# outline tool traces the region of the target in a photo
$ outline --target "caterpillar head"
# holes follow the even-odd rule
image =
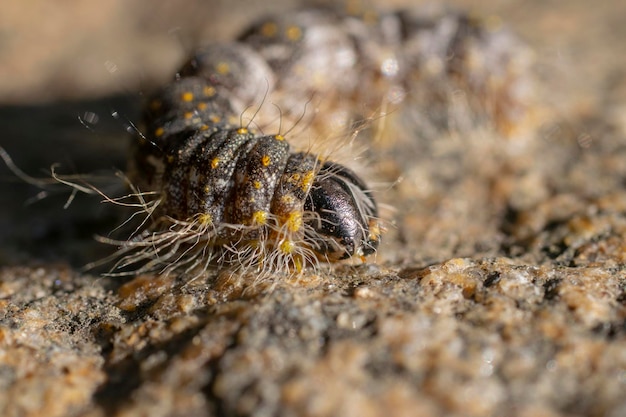
[[[323,258],[330,261],[346,259],[356,255],[362,257],[374,253],[378,246],[380,239],[380,228],[377,217],[378,213],[376,202],[363,181],[353,172],[344,166],[334,163],[325,163],[313,184],[305,202],[305,210],[314,214],[308,224],[307,240],[313,243],[313,249]]]

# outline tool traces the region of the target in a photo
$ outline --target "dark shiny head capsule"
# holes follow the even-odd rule
[[[306,237],[314,246],[314,250],[324,258],[333,261],[350,258],[355,255],[363,257],[376,251],[380,238],[380,229],[377,218],[378,214],[376,202],[363,181],[353,172],[344,166],[333,163],[325,163],[319,173],[305,202],[305,210],[314,213],[313,218],[307,222],[310,227]]]

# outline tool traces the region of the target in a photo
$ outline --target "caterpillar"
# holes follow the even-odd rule
[[[363,259],[377,251],[382,231],[377,200],[363,179],[351,168],[330,158],[338,146],[322,155],[305,144],[325,138],[334,141],[345,132],[362,132],[353,122],[367,119],[386,105],[398,105],[426,78],[437,72],[479,96],[496,97],[497,117],[505,125],[516,117],[518,101],[512,99],[511,64],[498,31],[491,33],[466,16],[453,13],[430,19],[403,11],[378,14],[350,13],[333,8],[317,7],[270,16],[252,24],[235,42],[206,45],[183,64],[173,81],[155,93],[148,101],[143,116],[145,131],[134,140],[128,170],[129,179],[142,197],[144,190],[157,196],[142,206],[149,215],[135,236],[121,244],[121,258],[115,266],[122,269],[137,266],[134,272],[162,269],[204,270],[213,264],[228,264],[247,270],[265,271],[276,270],[300,271],[311,266],[356,257]],[[258,106],[248,125],[243,122],[245,112],[263,95],[281,111],[277,118],[265,105]],[[475,70],[476,50],[498,65],[483,72]],[[296,120],[307,128],[298,134],[281,133],[282,123]],[[430,86],[425,95],[434,104],[447,100]],[[313,102],[314,112],[302,112],[308,100]],[[362,134],[364,142],[376,135]]]

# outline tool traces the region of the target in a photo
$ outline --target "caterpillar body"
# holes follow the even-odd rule
[[[418,79],[424,78],[424,67],[438,57],[444,65],[443,73],[453,74],[473,92],[480,92],[502,77],[497,70],[479,76],[462,68],[470,51],[477,50],[492,58],[507,57],[500,49],[492,53],[492,39],[462,15],[449,15],[433,20],[424,20],[402,11],[373,16],[342,13],[335,9],[311,8],[266,18],[251,26],[236,42],[210,45],[201,49],[179,70],[174,81],[156,93],[149,101],[144,112],[145,133],[134,141],[129,170],[130,181],[141,191],[154,191],[157,198],[145,206],[150,222],[135,238],[123,243],[120,269],[140,264],[138,271],[205,268],[212,264],[230,264],[248,270],[301,270],[322,261],[332,262],[356,256],[362,258],[377,251],[381,236],[377,201],[363,180],[350,168],[314,151],[297,141],[331,137],[336,132],[349,132],[355,120],[366,118],[384,103],[399,104]],[[242,114],[264,94],[282,110],[278,121],[295,120],[307,102],[315,98],[315,111],[300,116],[308,130],[297,135],[282,134],[267,112],[267,106],[258,106],[254,122],[276,133],[264,134],[242,123]],[[503,89],[496,91],[504,110],[511,103],[509,91]],[[500,68],[508,68],[508,59],[500,59]],[[477,48],[477,42],[466,42],[487,39]]]

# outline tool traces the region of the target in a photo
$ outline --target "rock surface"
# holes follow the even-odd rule
[[[23,202],[42,190],[4,182],[0,194],[0,415],[6,416],[219,416],[223,415],[286,416],[626,416],[626,147],[626,62],[620,52],[626,35],[622,22],[626,7],[617,1],[590,6],[582,0],[570,2],[481,2],[478,12],[505,16],[536,50],[541,123],[524,137],[505,140],[489,130],[456,131],[426,145],[414,143],[408,166],[395,159],[374,164],[380,171],[404,178],[380,196],[396,210],[376,262],[322,269],[296,278],[276,275],[258,283],[253,276],[236,276],[223,272],[191,280],[185,277],[144,275],[127,279],[101,277],[80,272],[78,265],[105,256],[106,247],[93,243],[92,234],[109,231],[118,220],[117,208],[79,196],[65,212],[61,208],[68,193],[23,208]],[[50,16],[37,31],[17,5],[0,37],[4,63],[10,56],[12,64],[0,87],[5,105],[0,111],[3,144],[20,168],[37,177],[37,169],[68,159],[78,173],[124,165],[124,119],[136,120],[138,97],[92,99],[94,92],[116,91],[109,81],[74,74],[93,74],[93,59],[126,68],[121,53],[141,60],[148,84],[158,84],[177,64],[176,46],[143,42],[179,23],[184,33],[228,38],[237,22],[207,31],[205,6],[192,1],[173,11],[164,3],[140,2],[132,8],[120,2],[86,9],[45,10],[45,1],[37,13]],[[249,14],[224,11],[241,25],[259,10],[243,3]],[[48,43],[57,54],[46,55],[46,31],[67,30]],[[86,37],[75,37],[65,19],[73,19]],[[209,12],[222,12],[227,6],[217,2]],[[151,6],[161,11],[159,20],[151,19]],[[130,81],[138,73],[120,69]],[[105,117],[112,108],[122,120]]]

